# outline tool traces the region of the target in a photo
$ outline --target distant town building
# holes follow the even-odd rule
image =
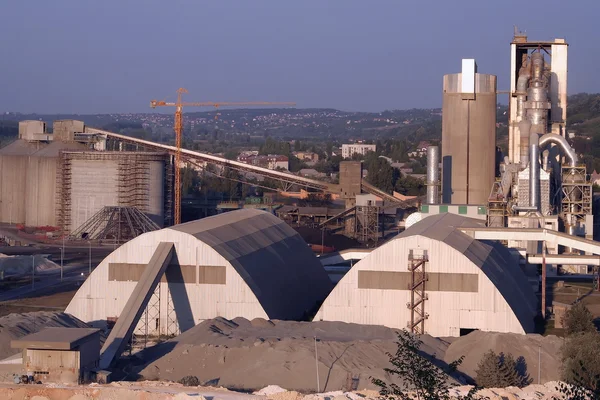
[[[297,151],[299,152],[293,152],[293,155],[297,158],[302,161],[310,162],[314,162],[315,163],[319,161],[319,156],[317,153],[311,152],[301,151]]]
[[[327,176],[325,173],[318,172],[317,170],[313,169],[301,169],[298,173],[299,176],[310,178],[323,178]]]
[[[426,156],[427,150],[428,147],[431,146],[430,142],[426,141],[421,141],[417,146],[416,150],[408,153],[409,157],[421,157]]]
[[[270,170],[282,169],[289,170],[289,160],[287,156],[279,155],[241,155],[237,157],[237,161],[248,164],[265,168],[272,169]]]
[[[376,151],[376,144],[342,144],[342,156],[344,159],[351,158],[355,154],[365,155],[368,151]]]

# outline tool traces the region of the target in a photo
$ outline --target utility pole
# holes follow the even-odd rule
[[[89,269],[88,276],[91,275],[91,240],[88,240],[89,246]]]
[[[541,384],[541,345],[538,345],[538,384],[542,385]]]
[[[319,376],[318,361],[317,342],[317,337],[315,336],[314,335],[315,353],[316,372],[317,386],[317,393],[321,392],[320,391],[320,381]]]
[[[546,267],[546,244],[545,240],[542,244],[542,276],[541,299],[541,306],[542,316],[545,322],[546,316],[546,278],[547,274]]]
[[[61,283],[63,280],[63,272],[64,264],[63,266],[64,259],[64,255],[65,241],[64,232],[63,230],[62,241],[61,255],[60,270],[60,277]]]
[[[32,255],[32,289],[35,289],[35,255]]]

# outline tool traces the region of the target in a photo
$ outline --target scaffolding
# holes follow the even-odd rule
[[[144,233],[160,229],[160,227],[155,223],[145,214],[135,207],[105,206],[79,227],[72,232],[70,236],[74,239],[81,239],[103,241],[109,240],[115,243],[124,243]]]
[[[355,229],[357,240],[362,243],[377,243],[379,236],[379,206],[356,206],[356,229]]]
[[[133,162],[128,158],[120,158],[118,164],[118,204],[124,206],[135,207],[143,212],[148,212],[149,184],[149,164],[146,158],[138,159]]]
[[[563,179],[561,191],[562,191],[561,213],[564,219],[569,220],[568,215],[576,221],[567,221],[570,223],[581,224],[585,224],[585,217],[592,214],[592,184],[587,179],[586,170],[586,166],[578,166],[574,167],[568,166],[562,167],[562,175]]]
[[[174,196],[174,157],[169,157],[169,162],[165,162],[164,175],[164,227],[172,226],[174,222],[173,208]]]
[[[415,255],[411,249],[408,256],[408,269],[411,274],[411,281],[408,286],[410,293],[411,299],[407,306],[410,311],[410,320],[407,324],[408,330],[414,334],[425,334],[425,320],[429,317],[425,310],[425,302],[428,298],[425,291],[428,278],[426,271],[426,267],[428,260],[427,252],[425,250],[422,255]]]
[[[113,161],[117,167],[117,204],[103,204],[109,206],[134,207],[143,212],[148,212],[152,176],[151,178],[150,162],[162,162],[164,166],[163,192],[164,196],[164,224],[169,227],[172,223],[172,204],[173,200],[172,187],[173,166],[168,155],[164,153],[140,152],[65,151],[59,153],[58,169],[56,177],[56,197],[57,225],[65,233],[70,233],[73,229],[72,211],[72,197],[73,193],[72,186],[72,164],[74,160],[95,161]]]

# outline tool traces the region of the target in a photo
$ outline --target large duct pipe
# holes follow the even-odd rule
[[[527,110],[527,117],[532,125],[532,129],[536,132],[543,134],[547,133],[547,117],[550,106],[548,99],[548,89],[546,80],[544,76],[544,59],[543,54],[539,52],[531,53],[531,81],[527,93],[527,101],[524,105]]]
[[[520,135],[520,159],[521,167],[525,169],[529,161],[529,143],[531,128],[531,123],[528,119],[523,119],[518,123]]]
[[[439,147],[437,146],[429,146],[427,149],[427,204],[439,204],[439,164],[440,160]]]
[[[544,72],[544,58],[541,52],[538,51],[531,54],[531,58],[532,80],[541,80]]]
[[[537,133],[532,133],[530,137],[530,159],[529,182],[529,205],[539,211],[541,202],[540,201],[541,194],[540,193],[540,165],[539,158],[540,148],[538,144],[538,139],[539,137]]]
[[[543,148],[547,147],[551,144],[558,145],[561,149],[564,155],[567,159],[571,167],[575,167],[577,165],[578,159],[577,153],[575,151],[568,143],[566,139],[562,136],[557,134],[550,133],[544,135],[539,138],[539,147]]]
[[[528,63],[520,69],[516,87],[517,101],[517,121],[522,120],[524,115],[524,104],[526,97],[528,85],[531,75]]]

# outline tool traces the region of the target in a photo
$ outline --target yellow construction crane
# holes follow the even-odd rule
[[[183,126],[182,113],[183,106],[190,107],[213,107],[218,108],[221,106],[282,106],[295,106],[296,104],[292,102],[202,102],[182,102],[182,95],[189,92],[183,88],[177,89],[177,102],[170,102],[155,100],[150,101],[150,106],[153,108],[164,106],[169,106],[176,107],[174,123],[174,128],[176,140],[175,173],[175,201],[174,224],[181,224],[181,173],[180,169],[181,161],[181,142]]]

